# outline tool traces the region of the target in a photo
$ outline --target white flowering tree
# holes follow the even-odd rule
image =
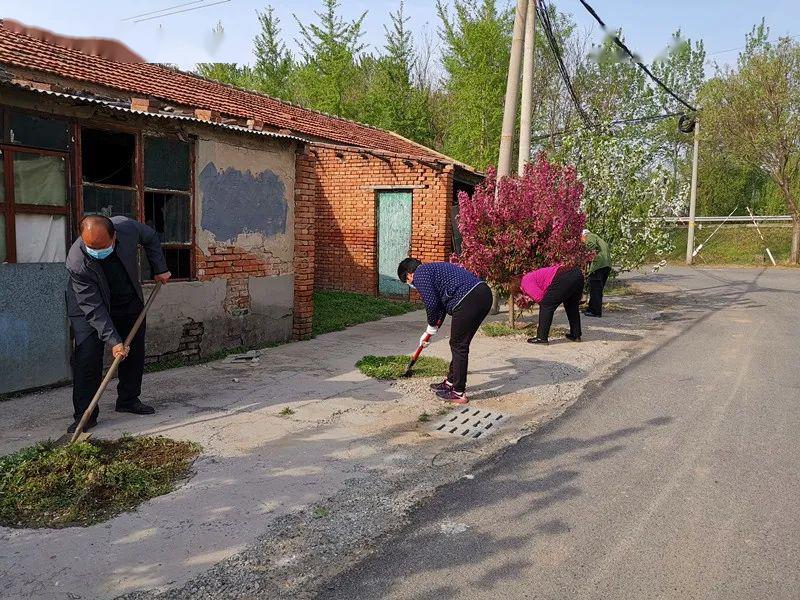
[[[666,165],[659,163],[652,145],[644,144],[639,137],[626,136],[624,131],[602,128],[580,131],[566,138],[560,151],[564,160],[576,165],[579,179],[584,185],[583,208],[587,215],[587,228],[604,239],[609,245],[615,271],[624,271],[639,267],[649,258],[664,255],[671,249],[668,224],[658,217],[677,214],[685,204],[688,189],[686,185],[679,185],[676,189],[674,175]]]

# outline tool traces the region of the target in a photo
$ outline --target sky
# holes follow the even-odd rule
[[[284,38],[290,50],[297,51],[298,28],[294,15],[305,23],[314,21],[314,11],[320,8],[320,0],[143,0],[135,2],[100,0],[0,0],[0,15],[67,35],[118,38],[149,61],[175,64],[190,70],[198,61],[252,63],[252,40],[260,28],[255,13],[271,3],[280,19]],[[663,52],[670,40],[671,33],[680,27],[685,38],[704,40],[710,61],[723,63],[735,62],[738,53],[725,51],[741,47],[746,33],[764,16],[774,38],[784,35],[800,36],[800,3],[796,0],[671,0],[590,0],[591,4],[609,26],[623,28],[629,46],[648,62]],[[397,8],[400,0],[341,0],[341,13],[350,20],[367,11],[364,40],[372,51],[379,52],[384,42],[384,25],[389,22],[389,13]],[[438,26],[434,0],[406,0],[406,9],[414,35],[436,37]],[[603,36],[578,0],[551,0],[561,12],[572,13],[580,27],[587,28],[598,42]],[[175,12],[202,4],[205,8],[154,18],[149,13],[178,5]],[[211,30],[220,22],[225,34],[216,37]],[[144,14],[139,22],[130,17]]]

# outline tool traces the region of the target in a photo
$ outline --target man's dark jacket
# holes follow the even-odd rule
[[[66,261],[69,278],[66,294],[68,315],[74,332],[76,346],[96,331],[103,342],[115,345],[123,342],[112,322],[110,311],[111,292],[106,278],[99,261],[88,256],[85,251],[85,246],[80,236],[70,248]],[[139,279],[137,252],[139,244],[143,246],[154,274],[164,273],[168,270],[157,232],[148,226],[126,217],[117,216],[111,218],[116,231],[116,243],[115,250],[142,302],[143,295]]]

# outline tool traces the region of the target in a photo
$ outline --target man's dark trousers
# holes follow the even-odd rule
[[[105,345],[95,332],[77,345],[73,357],[73,393],[74,419],[79,419],[88,407],[102,380]],[[145,324],[144,321],[131,343],[128,356],[119,364],[116,408],[123,408],[129,406],[137,401],[141,392],[141,387],[145,358]],[[125,339],[129,333],[139,315],[111,316],[116,331]],[[96,419],[99,411],[96,407],[92,418]]]
[[[545,292],[540,304],[537,337],[543,340],[548,340],[554,314],[557,307],[563,303],[569,322],[571,335],[577,338],[582,336],[579,305],[583,292],[584,278],[580,268],[572,268],[558,271],[552,282]]]
[[[448,375],[448,379],[452,384],[455,391],[461,393],[465,391],[467,378],[469,350],[471,342],[481,324],[490,311],[492,304],[492,293],[487,284],[482,282],[473,288],[453,310],[450,335],[450,345],[452,358]]]
[[[603,292],[611,271],[611,267],[604,267],[591,272],[588,277],[589,283],[589,296],[588,311],[598,316],[602,315]]]

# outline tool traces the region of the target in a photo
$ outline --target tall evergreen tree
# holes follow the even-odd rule
[[[386,35],[385,55],[381,57],[375,62],[374,75],[370,79],[369,91],[364,109],[364,117],[367,122],[376,126],[394,131],[406,137],[424,144],[433,144],[432,118],[428,100],[427,90],[415,80],[415,70],[417,59],[411,33],[407,26],[409,19],[404,12],[404,2],[401,0],[398,12],[390,13],[391,27],[385,27]]]
[[[482,169],[496,163],[502,126],[504,98],[510,51],[513,14],[509,8],[498,8],[496,0],[454,0],[452,16],[443,0],[437,0],[437,10],[441,23],[440,35],[443,43],[442,61],[446,76],[444,85],[447,93],[446,107],[448,118],[444,141],[444,151],[455,158]]]
[[[295,67],[293,59],[280,37],[280,21],[274,13],[274,8],[269,4],[263,12],[257,11],[258,18],[261,30],[254,40],[254,51],[256,60],[253,72],[258,90],[268,95],[284,99],[291,99],[292,95],[291,85],[293,72]]]
[[[301,38],[298,42],[302,50],[304,61],[297,73],[297,99],[305,105],[322,111],[348,118],[358,118],[363,102],[363,82],[358,63],[365,46],[361,41],[363,34],[362,27],[366,12],[352,21],[346,23],[338,13],[340,0],[323,0],[323,11],[314,11],[320,23],[305,24],[295,17],[300,29]]]

